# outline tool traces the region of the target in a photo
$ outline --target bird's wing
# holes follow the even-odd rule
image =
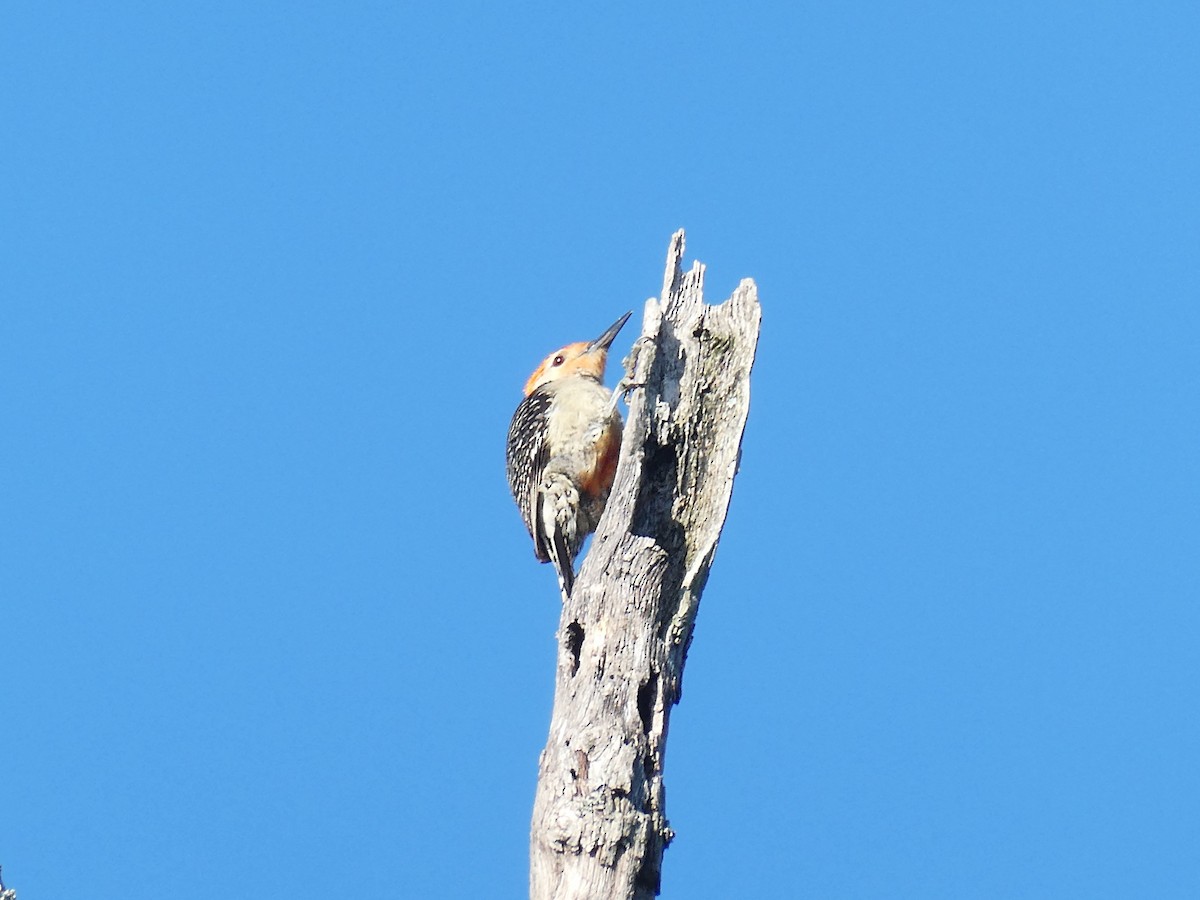
[[[536,389],[519,404],[513,416],[508,435],[507,450],[507,476],[512,494],[534,543],[535,557],[544,562],[550,559],[546,546],[545,533],[541,526],[539,511],[540,481],[549,456],[546,440],[546,420],[551,400],[550,394]]]

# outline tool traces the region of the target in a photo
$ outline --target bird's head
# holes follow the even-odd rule
[[[586,375],[599,380],[603,379],[608,351],[614,339],[632,313],[627,312],[597,338],[589,342],[578,342],[566,345],[548,356],[531,375],[525,386],[524,392],[527,397],[539,386],[571,375]]]

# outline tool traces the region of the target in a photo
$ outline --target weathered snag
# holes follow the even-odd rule
[[[759,331],[760,309],[754,282],[746,278],[722,305],[704,305],[702,264],[683,273],[684,233],[680,230],[671,239],[661,300],[647,300],[642,333],[630,356],[629,410],[613,492],[561,618],[554,705],[548,742],[541,756],[532,824],[530,893],[532,900],[643,900],[659,893],[663,852],[673,835],[665,815],[663,767],[670,709],[680,699],[683,669],[699,603],[728,509],[749,403],[749,379]]]

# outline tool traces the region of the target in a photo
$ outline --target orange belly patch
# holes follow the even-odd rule
[[[614,479],[619,457],[621,431],[620,427],[610,427],[605,430],[596,444],[596,465],[580,479],[580,488],[592,497],[604,497],[609,493]]]

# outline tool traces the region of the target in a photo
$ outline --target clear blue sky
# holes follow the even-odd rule
[[[288,898],[313,889],[343,897],[519,898],[526,892],[528,818],[550,710],[558,604],[553,572],[536,564],[504,481],[503,440],[525,376],[549,349],[599,330],[658,291],[670,232],[684,226],[717,301],[747,275],[757,279],[765,313],[741,474],[701,613],[667,753],[668,814],[679,836],[666,855],[664,898],[1200,897],[1200,161],[1200,11],[1194,3],[625,4],[69,3],[16,1],[0,27],[0,418],[0,865],[22,898]]]

